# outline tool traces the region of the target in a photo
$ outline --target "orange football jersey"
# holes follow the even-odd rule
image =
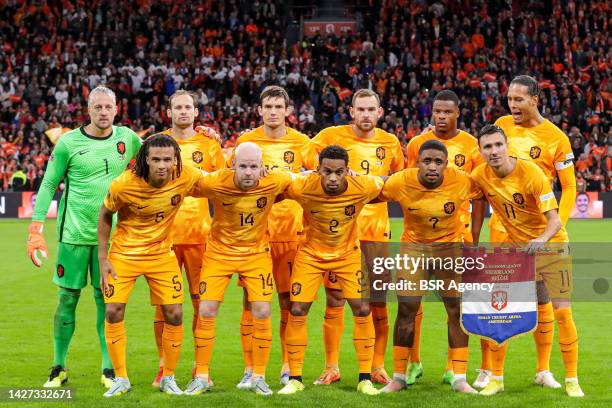
[[[189,195],[196,195],[199,184],[204,178],[201,172],[187,165],[182,171],[180,177],[174,178],[164,186],[159,188],[150,186],[145,180],[136,176],[133,171],[127,171],[112,181],[107,195],[103,203],[110,211],[118,213],[118,220],[112,238],[110,253],[126,257],[153,256],[160,255],[170,252],[172,246],[171,231],[174,220],[185,197]]]
[[[404,157],[401,145],[397,137],[377,127],[372,138],[361,138],[356,135],[351,124],[331,127],[324,129],[310,141],[306,149],[306,167],[313,169],[318,168],[318,154],[326,147],[330,145],[339,145],[346,149],[349,155],[349,167],[354,171],[362,175],[385,176],[404,168]],[[390,228],[387,205],[386,203],[368,204],[363,210],[358,218],[359,232],[359,239],[365,241],[384,242],[390,240]]]
[[[204,176],[205,182],[199,190],[197,194],[210,198],[213,204],[214,214],[211,227],[211,232],[207,245],[207,252],[214,252],[215,257],[226,259],[234,259],[241,256],[264,252],[269,250],[267,231],[268,217],[276,199],[288,186],[294,176],[292,173],[280,170],[272,172],[265,177],[260,179],[257,187],[246,191],[238,189],[234,183],[234,170],[228,169],[223,169]]]
[[[202,244],[206,242],[210,229],[211,220],[209,210],[208,199],[202,198],[186,197],[183,202],[175,219],[172,231],[173,244]],[[182,166],[192,166],[200,170],[211,172],[223,168],[225,160],[219,143],[215,140],[207,137],[203,132],[199,132],[187,139],[175,139],[181,150]],[[163,132],[171,136],[171,128]]]
[[[303,151],[310,139],[305,135],[286,126],[286,136],[276,139],[266,136],[263,125],[240,136],[237,140],[236,147],[245,142],[254,142],[263,150],[263,162],[268,170],[283,169],[298,174],[304,166]],[[284,200],[273,205],[272,210],[268,218],[268,232],[270,242],[287,242],[296,241],[303,228],[302,221],[302,209],[294,200]],[[233,152],[228,161],[228,167],[233,163]]]
[[[526,243],[538,237],[544,230],[547,224],[545,212],[558,208],[557,202],[548,179],[541,169],[534,163],[517,158],[514,172],[503,178],[498,178],[488,164],[479,165],[472,173],[472,177],[488,200],[501,222],[511,241],[515,243]],[[551,242],[567,242],[568,237],[564,226],[552,239]]]
[[[460,129],[457,135],[449,139],[443,139],[436,137],[433,131],[429,131],[417,136],[410,140],[407,147],[407,167],[416,167],[418,157],[418,153],[423,143],[429,140],[437,140],[444,144],[448,152],[448,167],[457,168],[469,173],[476,167],[484,161],[479,151],[478,140],[470,134]],[[470,225],[470,205],[469,201],[465,201],[460,209],[462,222],[466,225]]]
[[[429,140],[436,140],[444,144],[448,151],[448,158],[449,166],[457,168],[469,173],[477,166],[484,162],[480,154],[477,138],[460,129],[457,135],[449,139],[444,139],[436,137],[433,131],[426,132],[411,139],[407,146],[407,167],[416,167],[418,157],[418,153],[423,143]]]
[[[428,189],[418,181],[418,169],[414,168],[406,169],[389,177],[384,186],[381,195],[381,199],[400,202],[404,215],[404,231],[401,238],[401,242],[421,243],[444,242],[463,242],[464,228],[460,208],[479,190],[466,172],[447,166],[442,184],[435,189]]]
[[[508,141],[509,155],[533,162],[539,166],[547,177],[548,182],[551,186],[557,172],[572,166],[574,157],[569,139],[560,129],[547,119],[540,124],[530,128],[515,125],[511,114],[500,118],[494,123],[505,131]],[[504,230],[497,217],[494,213],[490,221],[490,228]]]
[[[366,204],[378,196],[383,186],[383,181],[378,177],[367,176],[347,177],[348,185],[346,192],[336,196],[326,194],[323,189],[321,178],[316,172],[306,176],[302,176],[293,181],[285,192],[284,197],[295,200],[303,207],[305,220],[304,237],[299,248],[316,259],[331,260],[342,258],[359,247],[359,242],[357,218]]]

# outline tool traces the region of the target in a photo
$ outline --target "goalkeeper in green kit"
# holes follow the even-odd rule
[[[67,381],[66,356],[71,339],[75,329],[76,307],[82,290],[91,281],[97,312],[96,326],[102,354],[102,374],[101,381],[107,388],[111,386],[114,373],[104,339],[105,308],[100,286],[100,278],[97,252],[97,224],[100,208],[112,180],[121,174],[140,148],[140,138],[128,127],[112,126],[117,111],[116,98],[112,90],[99,86],[91,91],[88,100],[90,123],[63,135],[59,139],[49,160],[45,175],[38,192],[27,243],[28,255],[37,267],[42,266],[38,254],[46,257],[47,250],[43,234],[43,224],[54,193],[63,177],[65,185],[58,211],[57,229],[58,241],[58,251],[53,280],[58,286],[59,301],[54,320],[54,360],[50,375],[44,387],[59,387]]]

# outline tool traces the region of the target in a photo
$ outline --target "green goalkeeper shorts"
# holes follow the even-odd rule
[[[56,266],[56,270],[53,278],[53,282],[62,287],[72,289],[81,289],[87,286],[89,275],[93,288],[100,288],[100,276],[98,258],[98,245],[76,245],[60,242],[58,245],[58,250]]]

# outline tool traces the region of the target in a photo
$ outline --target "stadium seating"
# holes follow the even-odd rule
[[[30,190],[39,187],[52,146],[44,132],[50,128],[75,128],[87,120],[86,99],[90,89],[104,82],[118,94],[118,122],[139,130],[159,131],[168,125],[165,110],[167,97],[178,88],[197,90],[201,122],[216,127],[229,147],[240,132],[257,125],[256,97],[265,85],[276,84],[286,87],[295,103],[292,126],[312,136],[324,126],[347,123],[350,97],[355,88],[368,87],[380,93],[386,113],[379,126],[397,135],[403,145],[430,121],[431,101],[436,92],[446,87],[457,91],[462,101],[460,127],[474,133],[480,126],[506,113],[505,91],[512,76],[523,73],[538,77],[542,91],[541,112],[569,134],[577,159],[584,153],[579,169],[587,190],[605,191],[611,189],[612,163],[612,130],[610,126],[612,92],[609,42],[605,33],[610,16],[610,5],[604,1],[574,2],[566,8],[563,2],[514,1],[511,10],[504,1],[373,1],[354,9],[355,20],[361,23],[359,31],[338,36],[321,36],[290,43],[285,34],[300,14],[281,1],[203,1],[180,3],[144,0],[136,2],[121,1],[118,8],[107,2],[96,2],[86,8],[76,1],[46,2],[21,6],[22,2],[0,2],[0,146],[0,191],[8,189],[12,173],[19,164],[26,170]]]

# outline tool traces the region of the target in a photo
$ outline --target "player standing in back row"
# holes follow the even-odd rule
[[[513,78],[508,90],[508,105],[511,111],[511,115],[501,117],[494,123],[505,132],[508,139],[509,155],[533,162],[543,170],[551,187],[556,175],[559,179],[562,191],[559,207],[559,217],[563,225],[566,225],[575,202],[576,194],[576,183],[573,162],[574,156],[568,137],[556,126],[540,114],[538,107],[540,90],[538,82],[530,76],[522,75]],[[550,358],[554,336],[554,328],[555,313],[546,286],[541,280],[537,283],[538,303],[538,325],[533,334],[536,346],[537,358],[537,365],[534,383],[549,388],[560,388],[561,384],[556,381],[550,371]],[[490,219],[491,243],[506,242],[508,238],[503,225],[499,219],[498,214],[494,213]],[[486,343],[482,344],[483,356],[487,354]]]
[[[47,249],[42,233],[44,220],[55,191],[63,177],[66,186],[59,205],[57,226],[58,248],[57,261],[53,281],[59,288],[59,301],[54,320],[54,360],[50,375],[43,387],[59,387],[67,381],[66,356],[76,325],[76,309],[82,288],[86,286],[89,278],[93,288],[97,312],[96,326],[102,354],[102,373],[101,381],[107,388],[111,386],[114,374],[104,338],[104,301],[100,287],[99,266],[97,258],[97,221],[100,208],[111,181],[122,173],[140,148],[140,141],[137,135],[127,127],[112,126],[117,111],[116,98],[113,91],[100,85],[91,91],[88,100],[90,123],[63,135],[58,141],[50,158],[44,178],[38,193],[28,239],[28,254],[35,266],[40,267],[41,262],[36,253],[40,251],[45,258]]]
[[[180,267],[185,269],[193,309],[192,332],[195,332],[199,303],[199,281],[203,255],[205,250],[211,223],[208,202],[206,198],[185,197],[183,202],[176,216],[172,229],[173,248]],[[177,143],[180,148],[181,161],[184,166],[192,166],[200,170],[211,172],[224,167],[224,158],[219,144],[215,139],[216,133],[211,128],[201,127],[197,132],[193,127],[195,119],[199,114],[193,94],[184,90],[179,90],[169,97],[167,115],[172,119],[172,127],[161,133],[171,136]],[[154,321],[154,329],[157,347],[160,358],[160,368],[152,386],[158,386],[163,374],[162,343],[164,320],[161,307],[157,306]]]
[[[353,124],[326,128],[310,141],[306,152],[308,168],[313,169],[318,165],[317,155],[328,145],[337,145],[343,147],[349,154],[348,168],[362,175],[387,176],[404,168],[404,156],[398,138],[375,126],[384,113],[379,97],[375,92],[367,89],[360,89],[354,94],[350,113],[354,120]],[[325,278],[327,301],[324,324],[324,341],[326,352],[326,368],[314,384],[325,385],[340,380],[338,361],[341,336],[344,330],[344,296],[335,275],[331,274]],[[385,245],[390,239],[391,232],[386,203],[367,204],[358,217],[359,238],[364,256],[369,260],[377,256],[387,256]],[[371,309],[376,335],[372,365],[372,382],[386,384],[391,380],[384,369],[384,359],[389,330],[388,315],[384,294],[377,294],[372,299]]]
[[[240,136],[236,143],[236,147],[245,142],[252,142],[258,145],[263,153],[263,164],[270,171],[278,168],[297,173],[304,167],[302,151],[309,141],[307,136],[285,125],[286,118],[291,114],[290,99],[285,89],[278,86],[268,86],[261,92],[258,112],[262,119],[263,125]],[[302,230],[302,209],[294,200],[284,200],[273,205],[268,221],[268,231],[273,267],[273,275],[280,305],[280,334],[282,353],[282,362],[280,384],[285,385],[289,380],[289,371],[285,335],[289,310],[290,292],[290,278],[299,237]],[[241,339],[245,366],[244,375],[237,388],[242,389],[250,389],[253,370],[252,344],[253,320],[250,303],[247,297],[247,290],[241,279],[238,284],[244,288],[244,304],[240,326]],[[234,153],[229,160],[230,167],[233,161]]]
[[[460,114],[459,105],[459,99],[455,92],[448,90],[442,90],[434,97],[432,112],[433,129],[428,130],[410,140],[407,147],[407,168],[416,168],[421,146],[429,140],[435,140],[440,142],[448,149],[448,166],[470,173],[478,165],[483,162],[478,147],[477,139],[472,135],[457,128],[457,122]],[[423,373],[420,353],[421,337],[421,327],[423,316],[422,304],[415,318],[414,337],[413,346],[410,352],[410,361],[406,378],[406,385],[412,385]],[[465,200],[459,209],[459,213],[464,226],[463,242],[472,242],[470,223],[470,202]],[[443,377],[443,383],[452,384],[454,379],[454,374],[452,366],[451,349],[450,346],[447,353],[447,361],[446,370]],[[483,354],[482,372],[490,367],[490,361],[487,354]],[[480,383],[478,379],[475,384],[480,384],[483,388],[487,383]],[[485,374],[484,378],[489,379]]]
[[[484,194],[501,221],[507,234],[504,242],[526,247],[527,252],[536,253],[536,281],[541,281],[550,295],[554,310],[554,317],[559,327],[559,342],[566,370],[565,387],[566,393],[572,397],[580,397],[584,395],[578,383],[577,373],[578,357],[578,336],[571,309],[572,265],[569,250],[567,233],[557,213],[557,203],[547,178],[540,168],[532,162],[509,156],[506,135],[502,129],[494,125],[486,125],[479,133],[479,143],[481,154],[487,163],[479,166],[472,172],[472,177]],[[508,342],[500,346],[490,341],[493,376],[490,382],[480,393],[484,395],[492,395],[504,390],[503,376],[504,360]],[[550,242],[558,243],[556,245],[546,244]]]

